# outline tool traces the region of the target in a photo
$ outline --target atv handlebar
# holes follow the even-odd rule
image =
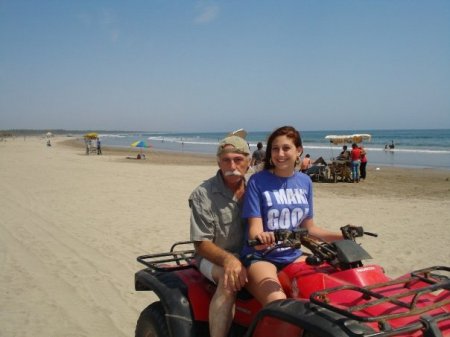
[[[298,228],[293,230],[275,230],[274,233],[275,238],[275,242],[284,244],[284,246],[290,246],[289,243],[293,244],[293,241],[300,241],[309,235],[308,230],[303,228]],[[361,237],[366,235],[374,237],[378,237],[378,234],[370,232],[364,231],[362,226],[347,225],[340,228],[344,239],[353,240],[357,237]],[[247,241],[248,246],[253,247],[261,244],[261,242],[257,239]]]
[[[361,226],[346,225],[346,226],[341,227],[340,229],[344,238],[344,239],[353,240],[357,237],[361,237],[365,235],[376,237],[379,236],[375,233],[373,233],[364,231],[363,227]]]
[[[302,239],[308,235],[308,230],[303,228],[298,228],[293,230],[275,230],[274,232],[275,240],[277,247],[282,248],[280,247],[285,247],[300,248]],[[257,239],[247,241],[248,246],[252,247],[257,246],[263,244]],[[299,247],[293,247],[297,245]]]
[[[363,259],[370,258],[367,252],[361,252],[362,248],[355,242],[355,238],[367,235],[377,237],[377,233],[365,232],[361,226],[346,225],[341,228],[342,234],[345,240],[329,243],[322,240],[309,234],[308,230],[303,228],[299,228],[292,230],[274,230],[275,239],[275,243],[266,250],[262,252],[264,256],[278,248],[285,248],[300,249],[302,245],[310,250],[312,254],[307,258],[306,263],[313,265],[318,265],[326,261],[334,265],[343,268],[347,268],[361,264],[358,258]],[[247,243],[250,247],[262,244],[258,239],[248,240]],[[350,262],[349,257],[344,254],[342,250],[344,247],[351,256],[350,260],[356,258],[355,261]],[[349,247],[353,247],[351,252],[345,247]],[[340,241],[349,243],[347,244],[339,244]]]

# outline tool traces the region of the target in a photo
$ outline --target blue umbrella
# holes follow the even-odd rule
[[[132,147],[143,148],[147,148],[149,147],[147,143],[147,142],[140,140],[142,141],[137,141],[132,143],[131,145]]]
[[[132,143],[131,146],[133,147],[140,148],[140,151],[142,157],[143,155],[143,149],[146,148],[151,147],[151,145],[149,146],[146,141],[144,141],[140,140],[142,141],[137,141]]]

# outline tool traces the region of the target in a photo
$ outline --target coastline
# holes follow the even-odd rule
[[[374,195],[382,197],[424,197],[437,200],[446,199],[450,200],[450,170],[431,168],[421,168],[378,166],[374,166],[369,163],[367,170],[368,179],[360,184],[359,190],[369,194],[366,196]],[[214,155],[156,150],[152,148],[145,150],[146,156],[146,160],[132,160],[132,162],[141,165],[152,165],[211,166],[216,167],[216,160]],[[332,193],[336,195],[354,196],[353,184],[339,182],[338,184],[330,183],[316,183],[320,188],[319,192]],[[135,156],[139,153],[139,149],[106,146],[102,148],[103,155],[109,156],[123,162],[129,162],[126,157]],[[60,144],[72,148],[79,149],[80,154],[84,154],[84,144],[78,139],[61,140]],[[428,188],[424,189],[418,187],[424,184],[424,178],[428,183]],[[379,188],[382,184],[383,188]]]
[[[5,336],[114,336],[123,337],[132,335],[140,311],[156,299],[152,293],[134,291],[134,272],[144,267],[135,261],[138,255],[168,251],[172,242],[189,239],[189,209],[187,200],[192,190],[204,180],[214,175],[217,169],[214,156],[146,151],[146,160],[128,160],[124,158],[137,154],[139,150],[103,148],[103,155],[85,155],[84,146],[71,143],[72,139],[57,135],[48,148],[43,137],[19,138],[0,143],[0,155],[2,166],[0,173],[0,253],[2,270],[0,284],[4,291],[0,301],[0,325]],[[396,277],[413,270],[434,265],[449,265],[450,217],[450,172],[445,170],[383,167],[379,170],[369,164],[367,180],[358,184],[342,183],[314,183],[315,221],[321,226],[335,230],[348,223],[363,225],[366,230],[380,234],[378,238],[365,237],[359,240],[372,257],[365,265],[380,264],[389,276]]]
[[[152,148],[143,150],[147,157],[147,160],[136,161],[140,164],[156,164],[183,165],[187,165],[191,166],[196,165],[215,165],[215,158],[213,155],[205,154],[197,154],[177,152],[155,150]],[[128,161],[125,157],[136,157],[140,150],[139,148],[108,146],[102,146],[103,155],[109,155],[123,161]],[[81,154],[85,154],[85,149],[84,144],[80,138],[72,138],[59,141],[61,145],[71,148],[79,149]]]

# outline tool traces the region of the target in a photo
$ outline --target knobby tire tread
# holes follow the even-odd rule
[[[165,317],[165,312],[161,302],[154,302],[144,309],[141,313],[136,326],[135,337],[170,337]]]

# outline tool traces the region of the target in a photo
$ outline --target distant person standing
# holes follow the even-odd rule
[[[363,146],[360,146],[361,154],[360,173],[360,179],[365,180],[366,178],[366,168],[368,160],[367,158],[367,154]]]
[[[352,143],[352,149],[350,153],[351,162],[352,170],[352,179],[354,183],[358,183],[359,181],[359,173],[361,161],[361,151],[359,147],[358,147],[356,143]]]
[[[251,166],[257,166],[263,162],[266,154],[265,150],[263,148],[263,144],[260,142],[258,142],[257,145],[257,150],[254,151],[252,155],[251,164]]]
[[[97,151],[97,155],[101,155],[102,153],[101,146],[101,142],[99,138],[97,138],[97,144],[96,142]]]

